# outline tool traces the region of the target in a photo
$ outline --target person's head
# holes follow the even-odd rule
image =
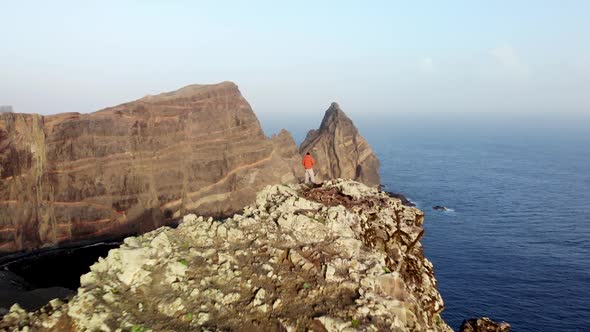
[[[306,155],[310,155],[310,152],[307,152]]]

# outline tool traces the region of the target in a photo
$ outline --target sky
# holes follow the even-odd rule
[[[567,117],[590,113],[590,1],[557,0],[435,1],[216,1],[22,1],[0,0],[0,105],[13,105],[15,112],[50,114],[61,112],[90,112],[160,92],[175,90],[189,84],[234,81],[260,118],[277,119],[320,116],[334,100],[353,118],[375,118],[381,115],[445,116],[449,114],[469,116],[488,114]]]

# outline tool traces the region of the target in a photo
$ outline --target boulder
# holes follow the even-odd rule
[[[509,323],[503,322],[498,323],[493,321],[487,317],[480,318],[473,318],[466,320],[464,320],[460,328],[460,332],[508,332],[512,326]]]

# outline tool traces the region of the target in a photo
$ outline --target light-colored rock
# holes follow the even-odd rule
[[[154,237],[150,244],[151,247],[156,255],[161,256],[166,256],[172,253],[172,246],[169,239],[167,234],[163,231],[160,231],[156,237]]]
[[[264,288],[259,288],[261,289],[258,289],[252,302],[251,303],[252,306],[257,307],[263,304],[266,296],[266,292]]]
[[[12,330],[16,325],[20,330],[24,318],[32,330],[71,324],[81,331],[127,331],[134,325],[140,325],[149,330],[156,326],[172,326],[178,330],[275,330],[279,327],[288,331],[309,330],[322,326],[329,331],[452,331],[440,318],[443,302],[436,288],[432,264],[425,258],[419,240],[423,233],[421,211],[401,205],[400,201],[359,183],[333,179],[315,190],[293,185],[270,186],[261,191],[254,204],[247,207],[244,213],[221,222],[188,215],[177,229],[162,228],[134,238],[128,238],[120,248],[111,250],[106,258],[100,259],[82,279],[82,286],[72,300],[64,304],[54,303],[51,315],[39,311],[29,314],[16,307],[0,322],[0,329]],[[321,203],[323,194],[329,196],[328,207]],[[317,319],[317,311],[326,313]]]
[[[142,268],[150,259],[148,248],[126,249],[123,248],[116,250],[110,252],[116,257],[118,256],[119,262],[119,267],[123,270],[117,276],[120,281],[125,285],[130,286],[148,281],[146,279],[151,273]]]
[[[167,283],[171,283],[184,277],[189,266],[185,265],[185,260],[181,260],[183,261],[173,261],[168,263],[167,266],[166,271],[166,275],[165,279]]]
[[[175,299],[175,300],[171,302],[165,301],[160,302],[157,306],[159,312],[169,317],[174,317],[181,311],[185,308],[185,304],[184,306],[183,301],[180,297]]]

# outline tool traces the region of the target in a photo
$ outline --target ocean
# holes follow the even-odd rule
[[[435,125],[424,128],[396,126],[366,126],[361,131],[375,150],[381,162],[382,182],[388,190],[405,194],[425,212],[425,235],[422,241],[427,258],[433,262],[439,290],[445,302],[444,318],[456,331],[465,318],[485,316],[510,323],[513,331],[590,331],[590,131],[562,129],[504,127],[490,128],[482,124],[478,129],[447,122],[440,128]],[[451,211],[433,211],[435,205],[447,206]]]
[[[516,124],[477,122],[435,121],[387,119],[377,122],[368,117],[353,119],[380,159],[382,181],[387,190],[405,194],[425,212],[425,235],[421,241],[428,259],[433,262],[439,290],[445,302],[444,319],[457,331],[463,319],[485,316],[512,324],[512,331],[589,331],[590,321],[590,131],[585,128],[590,120],[575,128],[546,126],[521,127]],[[11,269],[35,287],[59,286],[76,289],[79,277],[98,256],[103,256],[118,243],[105,243],[95,246],[58,250],[17,261]],[[310,121],[291,121],[299,128],[290,128],[298,142],[302,141]],[[286,121],[274,121],[264,127],[267,133],[277,132]],[[435,205],[447,206],[451,211],[433,211]],[[47,265],[62,268],[48,270]]]

